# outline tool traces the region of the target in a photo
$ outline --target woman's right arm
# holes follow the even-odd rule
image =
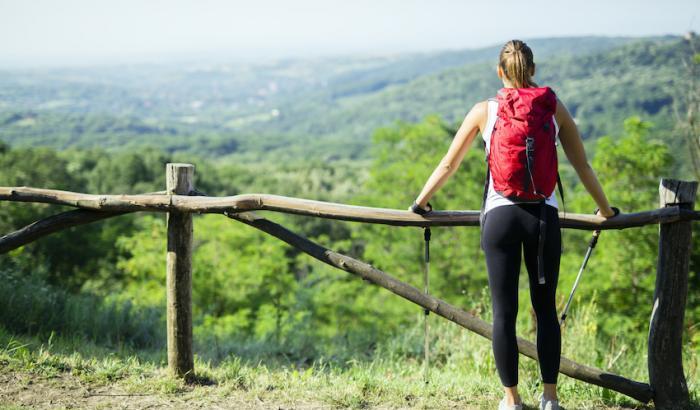
[[[598,206],[600,214],[607,218],[615,214],[613,210],[610,206],[601,186],[593,170],[588,162],[582,141],[574,120],[562,102],[558,100],[555,117],[559,128],[559,137],[564,151],[568,159],[576,171],[584,186]]]

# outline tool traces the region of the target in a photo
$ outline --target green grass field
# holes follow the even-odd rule
[[[489,341],[446,321],[430,316],[431,334],[431,362],[428,385],[424,383],[422,315],[417,313],[414,325],[390,340],[378,343],[372,352],[349,351],[329,357],[318,358],[310,363],[297,363],[270,342],[248,342],[245,356],[230,354],[216,359],[200,345],[195,359],[196,382],[188,384],[168,376],[165,352],[106,348],[80,338],[54,337],[44,338],[14,336],[3,330],[0,334],[0,404],[6,408],[217,408],[332,409],[341,408],[494,409],[502,396]],[[607,343],[597,340],[593,317],[596,313],[595,303],[588,303],[573,313],[563,331],[563,355],[585,364],[592,365],[637,380],[646,381],[646,341],[617,339]],[[559,385],[560,402],[565,409],[652,409],[627,397],[596,386],[588,385],[560,374]],[[519,389],[527,408],[533,409],[540,391],[539,372],[536,362],[521,355]],[[698,354],[687,349],[684,353],[684,366],[692,399],[698,409]],[[519,327],[519,334],[532,339],[525,327]]]

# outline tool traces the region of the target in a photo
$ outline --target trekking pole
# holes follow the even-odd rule
[[[596,245],[601,232],[600,230],[595,230],[590,241],[584,260],[581,266],[576,279],[569,297],[560,320],[560,326],[562,326],[567,316],[567,313],[574,294],[576,290],[584,269],[592,252]],[[620,210],[615,207],[611,207],[614,213],[613,217],[619,214]],[[593,214],[597,214],[598,210],[597,208]]]
[[[429,309],[424,308],[424,381],[426,385],[429,383],[429,356],[428,321]],[[431,231],[429,227],[425,227],[424,232],[425,250],[424,257],[425,261],[424,288],[424,292],[427,296],[429,292],[429,275],[430,253],[430,249],[429,245],[431,237]]]
[[[587,251],[583,262],[581,266],[569,297],[560,320],[560,326],[562,326],[567,316],[567,313],[574,294],[576,290],[584,269],[586,266],[591,254],[597,243],[598,238],[600,234],[600,230],[593,231],[593,235],[589,243]]]

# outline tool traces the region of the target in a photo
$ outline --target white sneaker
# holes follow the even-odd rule
[[[540,404],[539,407],[540,410],[560,410],[560,407],[557,400],[552,400],[544,399],[542,392],[539,397]]]
[[[500,401],[499,405],[498,410],[522,410],[523,408],[522,404],[511,405],[507,405],[506,402],[505,397]]]

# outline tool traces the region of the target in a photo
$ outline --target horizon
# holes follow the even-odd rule
[[[0,68],[50,68],[171,62],[197,58],[246,62],[360,56],[377,56],[477,49],[495,46],[512,38],[529,39],[591,37],[652,37],[700,31],[700,3],[687,0],[668,1],[663,3],[625,0],[609,4],[602,0],[595,0],[582,4],[561,2],[552,4],[543,0],[533,0],[527,10],[542,10],[535,19],[502,12],[518,5],[516,0],[504,0],[499,10],[488,4],[467,4],[454,0],[418,1],[387,0],[380,2],[360,0],[351,4],[318,0],[302,0],[292,3],[273,0],[262,0],[254,4],[237,1],[211,0],[204,3],[187,0],[172,0],[166,3],[125,0],[121,2],[72,0],[56,3],[46,0],[27,2],[16,0],[0,0]],[[481,18],[498,14],[498,19]]]
[[[391,51],[357,51],[353,52],[297,55],[281,56],[237,57],[229,55],[227,51],[177,52],[163,54],[150,58],[133,57],[128,60],[115,59],[87,60],[70,64],[65,64],[41,62],[8,62],[0,59],[0,70],[8,71],[25,70],[72,70],[126,67],[162,66],[176,63],[189,65],[202,64],[238,64],[261,65],[274,64],[284,61],[300,61],[337,59],[368,58],[382,58],[396,56],[405,56],[426,54],[453,53],[482,50],[490,48],[499,47],[508,40],[476,47],[451,48],[419,50]],[[662,33],[654,35],[628,36],[585,35],[577,36],[552,36],[528,38],[519,38],[526,42],[588,38],[629,39],[642,41],[646,39],[669,37],[683,37],[690,32],[682,33]]]

